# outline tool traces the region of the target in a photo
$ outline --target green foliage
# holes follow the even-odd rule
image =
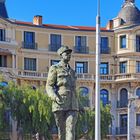
[[[78,120],[76,130],[76,136],[77,138],[75,139],[83,138],[81,137],[86,137],[86,139],[92,139],[92,140],[94,139],[95,131],[95,111],[94,107],[93,109],[85,107],[84,106],[86,98],[82,97],[81,98],[79,94],[79,98],[80,112],[78,118]],[[111,123],[112,117],[111,113],[110,115],[110,110],[111,106],[109,105],[103,106],[101,102],[101,137],[104,138],[105,138],[108,133],[108,128]]]
[[[11,111],[12,118],[17,121],[17,128],[22,127],[24,132],[25,133],[29,133],[33,134],[37,132],[44,136],[49,138],[52,124],[54,124],[54,121],[51,109],[51,101],[47,95],[47,94],[44,93],[44,87],[40,87],[40,88],[35,90],[29,86],[27,85],[18,86],[13,82],[9,82],[7,87],[5,87],[4,92],[5,90],[5,94],[2,94],[3,98],[3,101],[7,108],[8,107],[9,107]]]
[[[2,129],[6,126],[4,123],[4,112],[7,108],[10,109],[12,118],[17,121],[17,128],[21,127],[23,128],[23,132],[26,133],[34,134],[37,132],[41,135],[45,137],[45,139],[51,139],[51,130],[55,123],[51,108],[51,101],[49,97],[44,92],[45,87],[41,87],[35,90],[31,87],[28,85],[17,86],[15,83],[10,81],[7,87],[4,87],[0,88],[0,129]],[[78,119],[76,127],[76,139],[78,139],[82,137],[86,137],[86,139],[94,139],[95,127],[94,129],[95,123],[95,110],[87,107],[88,97],[89,96],[82,96],[81,97],[80,92],[78,96],[80,110],[79,112]],[[111,122],[110,106],[109,105],[105,106],[104,107],[101,103],[101,132],[102,138],[104,138],[108,132],[108,127]]]

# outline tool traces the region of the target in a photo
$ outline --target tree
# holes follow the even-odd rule
[[[87,108],[87,107],[85,108],[82,104],[87,100],[87,96],[86,98],[80,96],[82,95],[78,94],[79,96],[79,100],[80,110],[78,118],[76,133],[77,139],[81,138],[82,137],[86,137],[88,139],[92,139],[92,140],[94,139],[95,131],[95,108],[91,109],[92,108]],[[103,106],[102,102],[101,104],[101,137],[104,138],[107,136],[108,132],[109,125],[111,124],[112,116],[110,112],[110,110],[111,106],[109,105]]]
[[[54,121],[51,109],[51,101],[47,95],[44,91],[44,87],[36,89],[36,90],[31,87],[26,85],[22,86],[22,87],[17,85],[13,82],[9,82],[8,87],[5,88],[5,93],[7,93],[3,95],[3,100],[7,107],[9,107],[11,111],[11,115],[13,120],[17,121],[17,130],[20,128],[22,128],[24,133],[30,133],[32,138],[32,134],[34,134],[38,132],[41,135],[48,138],[51,137],[51,127],[54,123]]]

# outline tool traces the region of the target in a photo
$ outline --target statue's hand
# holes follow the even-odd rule
[[[56,100],[55,98],[56,103],[60,105],[63,104],[64,104],[64,102],[61,98],[57,97],[56,96]]]

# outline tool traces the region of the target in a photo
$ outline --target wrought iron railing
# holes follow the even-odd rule
[[[88,54],[89,52],[89,47],[85,46],[74,46],[74,53],[79,53]]]
[[[57,50],[63,45],[59,44],[49,44],[48,47],[48,51],[57,52]]]
[[[22,42],[22,48],[27,49],[37,49],[37,43],[33,42],[29,43],[30,42]]]

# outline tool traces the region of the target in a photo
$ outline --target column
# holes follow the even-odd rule
[[[111,103],[111,114],[113,115],[114,119],[112,121],[112,129],[111,127],[112,134],[112,138],[110,139],[115,140],[116,131],[117,123],[117,112],[116,111],[117,107],[116,109],[117,105],[117,92],[115,88],[115,85],[111,85],[110,97]]]
[[[135,140],[135,139],[132,134],[134,133],[135,127],[135,120],[134,122],[135,114],[135,101],[134,90],[131,88],[130,87],[128,102],[128,114],[127,129],[127,140]]]
[[[15,69],[16,67],[16,55],[14,54],[12,54],[12,68]]]

